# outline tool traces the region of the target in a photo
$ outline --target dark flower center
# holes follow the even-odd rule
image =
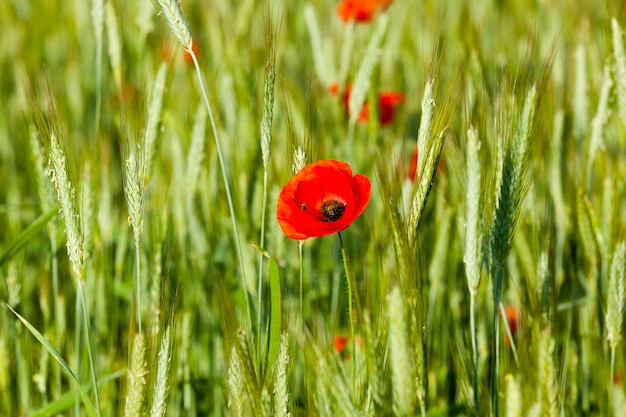
[[[320,212],[324,218],[325,221],[330,222],[334,222],[342,218],[344,212],[346,208],[346,204],[340,202],[336,200],[332,200],[323,202]]]

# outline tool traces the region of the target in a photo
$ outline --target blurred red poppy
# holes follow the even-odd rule
[[[334,347],[336,352],[345,360],[349,360],[351,356],[350,353],[352,351],[351,336],[349,335],[344,335],[336,334],[334,337]],[[356,347],[360,347],[363,345],[363,341],[361,337],[357,335],[355,338],[355,343]]]
[[[505,317],[512,336],[515,337],[517,332],[522,324],[522,317],[520,309],[517,306],[508,304],[504,308],[506,317]],[[510,345],[510,341],[507,333],[505,333],[505,341],[507,345]]]
[[[277,206],[277,219],[281,228],[287,237],[299,240],[326,235],[341,231],[348,227],[363,211],[369,202],[371,190],[371,185],[368,178],[360,174],[353,175],[350,166],[344,162],[333,160],[321,160],[305,166],[286,183],[279,196]]]
[[[399,104],[403,102],[405,97],[402,93],[390,91],[383,91],[378,94],[379,101],[378,118],[381,125],[385,126],[392,122],[395,113],[395,109]],[[366,101],[362,106],[359,112],[358,120],[363,123],[368,123],[370,119],[370,115],[368,103]],[[344,108],[346,114],[349,115],[349,103],[351,91],[351,85],[347,85],[344,91],[342,99]],[[339,91],[339,85],[335,82],[330,85],[328,89],[331,94],[337,94]]]
[[[374,16],[378,8],[384,9],[388,7],[392,0],[343,0],[338,4],[336,12],[343,22],[348,22],[351,20],[355,20],[356,22],[363,23],[370,22]]]
[[[177,51],[178,53],[179,44],[172,42],[167,42],[162,45],[161,56],[162,60],[166,62],[171,65],[175,62]],[[193,60],[191,56],[186,49],[183,49],[183,59],[185,63],[189,65],[193,65]],[[197,58],[198,56],[199,50],[197,42],[193,42],[191,48]]]
[[[340,335],[338,334],[334,336],[334,347],[336,352],[340,354],[342,354],[347,344],[350,339],[350,336],[346,335]]]

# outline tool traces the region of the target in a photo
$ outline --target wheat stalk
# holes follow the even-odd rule
[[[404,300],[400,292],[400,288],[395,285],[387,297],[389,321],[389,342],[391,371],[392,375],[393,407],[394,413],[401,416],[406,415],[413,415],[415,392],[413,363],[406,334],[407,330],[405,325],[406,319],[404,304]]]
[[[290,358],[288,354],[289,344],[289,337],[287,333],[282,333],[278,357],[276,365],[276,377],[274,385],[275,407],[275,417],[288,417],[292,415],[288,410],[289,399],[288,384],[288,365],[290,361]]]
[[[116,12],[112,1],[107,1],[105,7],[105,21],[108,44],[108,52],[115,81],[118,89],[122,88],[122,53],[120,36],[118,22]]]
[[[613,58],[614,56],[613,66],[613,70],[616,86],[616,93],[619,113],[622,120],[626,120],[626,54],[623,41],[624,37],[622,29],[614,16],[611,20],[612,34]]]
[[[329,65],[326,61],[324,53],[325,50],[322,46],[322,42],[314,6],[310,3],[306,3],[304,7],[304,16],[311,44],[311,48],[316,74],[323,85],[327,86],[331,83],[333,79]]]
[[[604,149],[604,134],[603,130],[607,123],[610,115],[610,110],[609,101],[611,92],[613,88],[613,81],[611,75],[610,66],[607,62],[604,67],[603,74],[603,82],[601,88],[596,114],[591,122],[591,135],[589,143],[586,171],[586,190],[590,192],[593,164],[596,154],[600,149]]]
[[[378,63],[381,53],[381,44],[388,26],[388,15],[381,15],[373,34],[367,46],[364,57],[355,75],[350,96],[348,103],[349,115],[352,123],[356,122],[359,116],[361,108],[365,100],[366,94],[369,88],[370,83],[370,79],[374,69]]]
[[[153,389],[152,405],[150,411],[150,417],[161,417],[165,416],[167,405],[167,398],[169,387],[168,383],[171,357],[171,346],[170,327],[168,326],[165,330],[161,340],[160,347],[157,358],[157,371]]]
[[[611,375],[614,375],[615,369],[615,352],[622,338],[622,329],[625,297],[626,257],[626,241],[621,241],[614,250],[611,266],[607,294],[607,309],[605,319],[606,324],[607,338],[611,351]]]
[[[503,144],[500,150],[500,165],[496,179],[496,202],[490,235],[490,267],[493,284],[492,290],[494,303],[493,322],[494,343],[492,350],[493,363],[492,368],[490,394],[495,415],[498,416],[499,340],[498,311],[500,303],[504,272],[505,260],[510,250],[511,244],[518,220],[522,200],[528,188],[529,182],[529,168],[532,146],[531,137],[534,127],[534,119],[537,102],[537,89],[534,84],[528,91],[518,122],[513,142],[510,148],[505,150]]]
[[[518,382],[512,374],[508,374],[505,376],[506,388],[506,417],[522,417],[522,402],[521,391],[520,386]]]
[[[584,44],[579,44],[574,53],[574,82],[573,105],[573,115],[574,133],[577,143],[581,141],[589,125],[589,104],[587,62],[586,49]]]
[[[560,414],[559,410],[558,387],[558,383],[557,370],[554,364],[553,354],[554,354],[555,343],[550,333],[550,329],[548,328],[540,332],[539,348],[538,367],[539,390],[540,392],[539,402],[541,405],[541,411],[539,415],[549,417],[558,417]]]
[[[143,185],[140,179],[140,164],[135,158],[134,152],[131,151],[126,162],[124,190],[126,199],[128,206],[128,220],[132,227],[135,244],[135,293],[137,304],[136,310],[138,327],[140,334],[142,330],[142,309],[141,296],[142,288],[141,284],[140,247],[140,241],[143,230]]]
[[[234,404],[236,415],[239,416],[245,415],[243,413],[246,396],[244,385],[244,379],[241,361],[237,350],[234,345],[231,350],[228,372],[228,384],[230,392],[229,399],[229,408]]]
[[[192,39],[188,22],[181,9],[179,2],[175,0],[153,0],[156,4],[157,8],[161,10],[161,14],[164,18],[171,32],[186,50],[191,51],[192,49]]]
[[[83,260],[84,256],[83,245],[83,241],[79,226],[80,220],[76,208],[74,189],[69,178],[67,170],[65,154],[61,148],[54,133],[51,132],[49,154],[51,168],[49,174],[52,182],[57,192],[57,199],[59,204],[61,216],[65,224],[66,246],[72,269],[77,279],[82,279]]]
[[[482,225],[479,214],[479,209],[481,205],[481,162],[479,153],[480,143],[476,130],[471,126],[467,133],[467,152],[466,156],[467,164],[466,214],[465,221],[466,226],[465,233],[465,250],[463,258],[470,296],[470,329],[472,342],[474,407],[477,411],[479,404],[478,389],[478,363],[475,318],[475,303],[481,278],[482,260]]]
[[[148,182],[152,172],[152,168],[155,160],[158,143],[158,127],[160,122],[163,103],[163,98],[167,73],[168,69],[167,65],[164,61],[159,68],[153,85],[148,106],[148,113],[143,138],[143,149],[141,177],[141,181],[144,187]]]
[[[128,385],[124,408],[124,416],[129,417],[141,417],[143,414],[143,407],[147,375],[146,358],[146,349],[145,338],[142,333],[136,333],[133,340],[130,363],[128,370]]]

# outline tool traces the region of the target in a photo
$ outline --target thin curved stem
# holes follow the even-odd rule
[[[501,298],[501,291],[504,272],[502,265],[496,265],[493,281],[493,300],[494,304],[493,309],[493,332],[494,338],[492,350],[492,360],[491,377],[490,392],[492,407],[492,412],[495,417],[499,417],[499,400],[498,396],[499,376],[499,317],[499,306]]]
[[[140,257],[140,246],[138,240],[135,243],[135,261],[136,267],[135,271],[136,275],[136,294],[137,308],[136,312],[137,316],[136,320],[138,325],[138,329],[139,333],[142,333],[142,315],[141,292],[141,276]]]
[[[355,330],[354,325],[352,301],[353,295],[352,283],[352,279],[349,267],[348,262],[346,251],[343,242],[342,237],[340,232],[337,232],[339,238],[344,269],[346,275],[348,295],[348,304],[349,316],[351,335],[352,349],[353,365],[353,380],[356,381],[356,355]]]
[[[62,312],[62,308],[59,299],[59,289],[58,268],[57,247],[55,234],[51,231],[50,235],[51,251],[51,269],[55,316],[55,341],[61,350],[61,332],[60,323]],[[54,375],[56,391],[56,395],[61,395],[62,390],[61,371],[61,367],[55,366],[55,377]]]
[[[479,407],[478,382],[477,345],[476,335],[475,316],[475,295],[472,293],[470,297],[470,327],[472,343],[472,351],[473,373],[473,383],[474,409],[477,414]]]
[[[77,282],[78,299],[79,297],[82,308],[82,313],[86,346],[88,355],[88,360],[90,368],[91,382],[93,386],[96,405],[97,415],[101,417],[101,410],[95,366],[92,353],[90,338],[89,317],[82,287],[82,281],[80,278]]]
[[[263,311],[262,304],[263,272],[264,256],[262,252],[259,255],[258,282],[257,291],[257,303],[258,307],[257,312],[257,332],[258,348],[259,356],[261,353],[261,340],[262,318],[262,313]],[[264,169],[263,184],[262,209],[261,229],[260,234],[260,240],[259,244],[261,249],[264,250],[265,230],[266,207],[267,203],[267,184],[268,174],[267,169]]]
[[[241,271],[241,280],[242,290],[244,294],[245,305],[248,321],[252,327],[252,322],[250,304],[241,245],[233,202],[224,157],[212,109],[205,86],[198,61],[195,52],[190,48],[185,50],[191,57],[193,61],[202,95],[210,118],[212,129],[217,151],[228,204],[230,213],[239,264]]]
[[[300,284],[299,291],[299,299],[301,314],[304,321],[303,308],[303,247],[304,241],[299,241],[299,286]]]

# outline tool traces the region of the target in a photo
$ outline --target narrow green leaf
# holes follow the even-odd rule
[[[40,216],[24,230],[20,233],[15,241],[2,255],[0,258],[0,267],[15,256],[28,242],[29,240],[43,229],[50,219],[58,213],[58,208],[56,205],[46,213],[45,213]]]
[[[76,393],[79,389],[74,389],[67,392],[55,400],[47,404],[30,414],[30,417],[48,417],[55,416],[69,409],[74,405]],[[98,386],[101,386],[109,382],[119,378],[125,374],[126,370],[123,369],[103,377],[98,382]],[[82,388],[85,393],[90,391],[94,386],[90,383],[83,386]]]
[[[97,413],[95,408],[83,389],[79,381],[67,363],[60,354],[48,340],[33,326],[23,317],[16,312],[8,303],[7,306],[42,345],[48,352],[61,366],[71,378],[75,381],[82,400],[85,406],[85,409],[89,417],[96,417]]]
[[[281,339],[281,300],[280,277],[280,273],[279,268],[275,260],[269,257],[269,272],[271,305],[270,306],[269,348],[268,363],[270,366],[275,363],[278,357],[279,350]]]

